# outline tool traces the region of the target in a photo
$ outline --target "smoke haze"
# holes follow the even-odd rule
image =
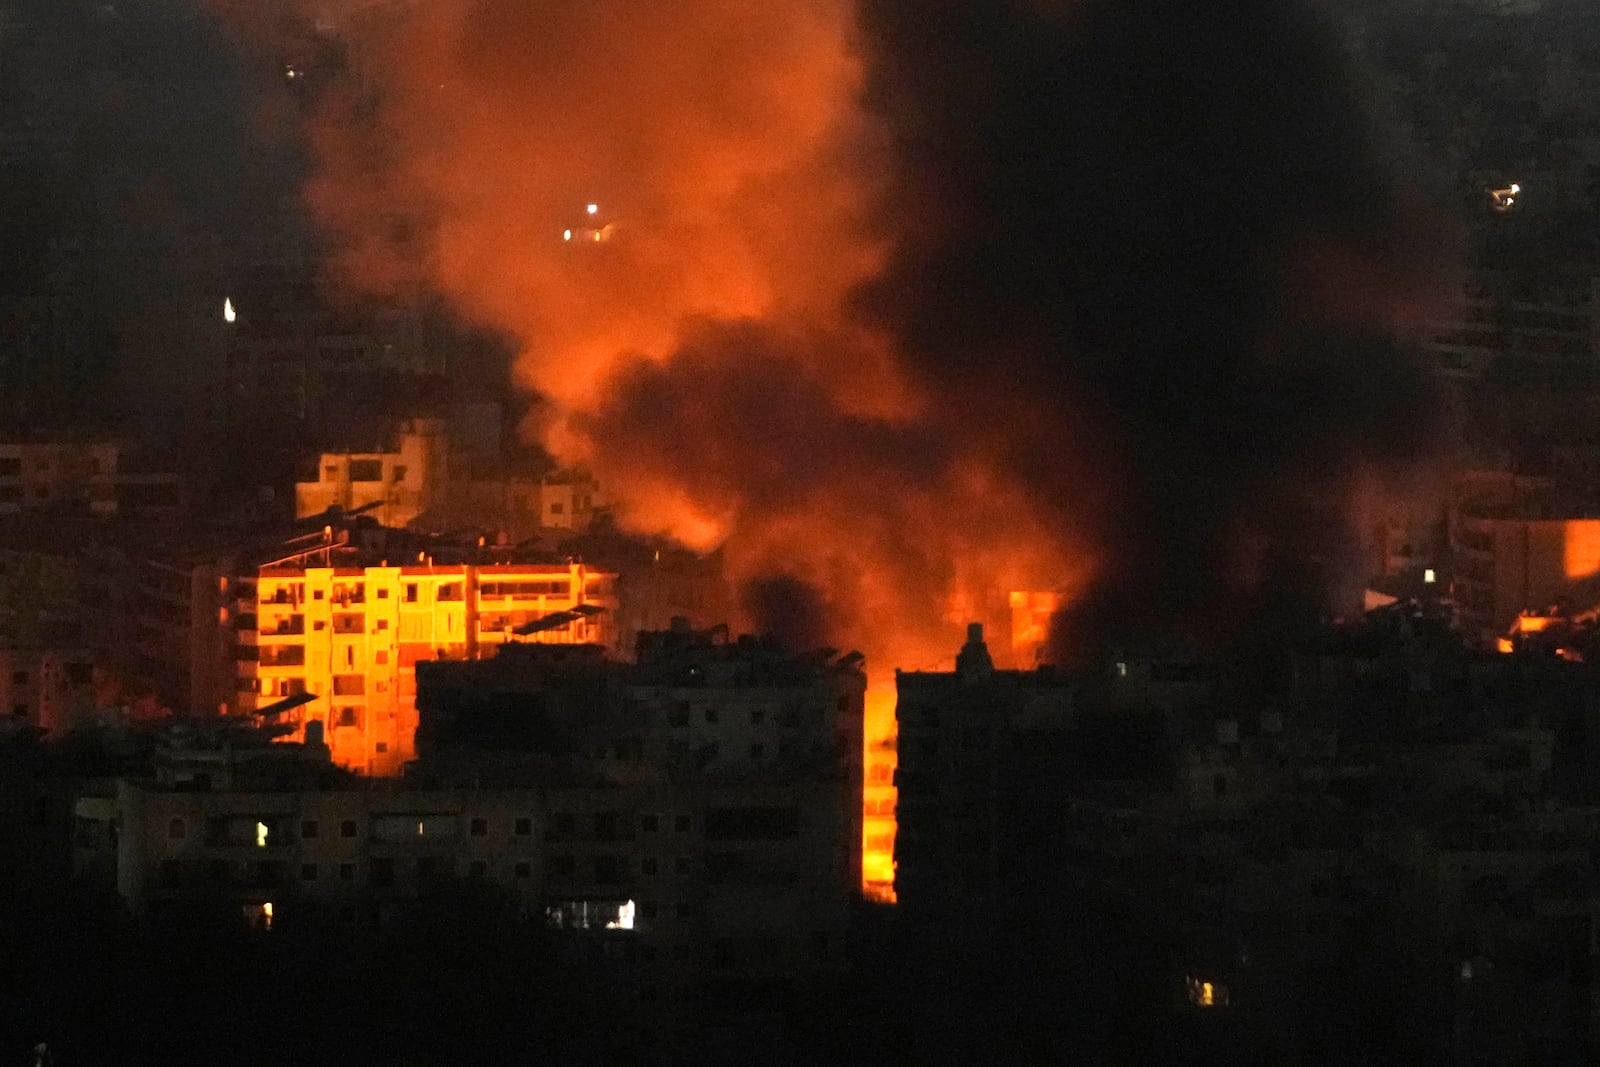
[[[862,648],[878,666],[922,667],[952,654],[959,625],[1014,589],[1061,589],[1077,606],[1058,654],[1072,660],[1112,632],[1225,633],[1260,611],[1267,587],[1345,552],[1343,506],[1363,473],[1414,450],[1427,426],[1423,381],[1390,340],[1402,311],[1428,294],[1423,266],[1433,239],[1382,157],[1332,35],[1302,7],[1269,0],[1013,3],[784,0],[765,5],[457,0],[305,12],[339,24],[356,74],[344,91],[326,94],[311,129],[317,166],[306,195],[337,244],[332,281],[354,290],[429,288],[518,343],[520,381],[550,401],[532,432],[564,459],[588,461],[621,503],[626,524],[704,548],[722,543],[755,622],[795,604],[796,632]]]

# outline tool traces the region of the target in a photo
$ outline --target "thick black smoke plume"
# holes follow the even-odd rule
[[[1058,631],[1070,660],[1108,637],[1168,632],[1192,637],[1227,633],[1304,583],[1303,571],[1331,564],[1345,547],[1343,510],[1356,474],[1419,448],[1428,427],[1429,390],[1392,339],[1397,313],[1421,292],[1426,243],[1382,157],[1335,37],[1303,7],[1281,0],[940,3],[862,0],[862,24],[870,55],[870,104],[890,128],[897,175],[882,216],[895,249],[889,269],[860,292],[862,312],[893,331],[909,368],[937,399],[952,433],[985,440],[1053,511],[1057,527],[1090,544],[1101,577]]]

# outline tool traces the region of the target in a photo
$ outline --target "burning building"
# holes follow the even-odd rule
[[[259,705],[300,693],[314,693],[323,700],[292,713],[295,739],[301,739],[309,722],[321,721],[336,763],[373,775],[394,775],[414,755],[416,664],[427,659],[476,659],[511,641],[605,643],[615,601],[614,575],[589,573],[581,564],[436,564],[426,559],[404,566],[263,566],[244,578],[225,582],[230,607],[220,609],[219,622],[237,633],[238,695],[230,710],[248,714]]]
[[[1356,475],[1413,451],[1428,432],[1426,379],[1394,343],[1394,323],[1434,296],[1426,266],[1441,245],[1416,193],[1389,179],[1338,44],[1297,5],[1233,0],[1221,11],[1176,2],[958,3],[932,13],[888,0],[808,0],[653,9],[609,1],[551,8],[485,1],[379,6],[339,27],[352,89],[324,92],[306,112],[314,162],[306,197],[331,238],[330,280],[355,293],[439,292],[457,313],[517,343],[516,381],[543,401],[524,429],[562,461],[592,468],[625,528],[721,553],[731,583],[748,591],[778,579],[801,591],[780,611],[749,610],[744,628],[761,631],[804,616],[881,667],[941,665],[963,622],[1012,590],[1055,589],[1091,634],[1111,625],[1224,642],[1282,588],[1346,551],[1345,518]],[[894,741],[886,677],[868,704],[869,881],[890,880]],[[591,201],[620,223],[606,240],[579,240]]]

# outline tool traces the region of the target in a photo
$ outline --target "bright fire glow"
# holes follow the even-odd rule
[[[898,794],[893,782],[898,757],[893,745],[896,732],[895,715],[896,694],[892,682],[886,685],[881,680],[866,691],[864,732],[863,843],[863,891],[868,898],[887,903],[894,902],[894,839],[897,826],[895,812]]]
[[[264,822],[257,822],[255,829],[255,839],[257,847],[264,847],[268,844],[269,828]]]
[[[611,495],[619,524],[637,533],[670,535],[698,551],[720,550],[733,585],[785,574],[820,592],[827,643],[864,652],[871,671],[864,735],[863,888],[878,899],[893,899],[895,798],[894,669],[948,669],[966,622],[984,618],[1005,634],[1008,590],[1073,588],[1091,563],[1066,546],[1059,514],[1007,467],[1018,446],[1053,434],[1018,412],[983,412],[1001,441],[939,432],[942,413],[889,337],[862,326],[858,293],[889,256],[885,229],[865,218],[884,192],[885,170],[860,164],[878,153],[882,133],[861,110],[865,75],[856,4],[834,0],[645,5],[593,0],[579,5],[508,5],[517,18],[479,19],[467,3],[400,5],[378,35],[352,31],[351,45],[384,113],[379,118],[327,108],[313,119],[316,172],[306,194],[321,222],[339,238],[333,272],[357,291],[437,291],[465,317],[519,341],[518,383],[547,399],[550,416],[529,431],[565,463],[586,463]],[[609,243],[591,256],[510,235],[551,233],[553,209],[584,203],[585,218],[562,234],[564,243]],[[394,218],[426,204],[427,256],[396,242]],[[626,206],[625,234],[598,223],[598,206],[575,199],[590,190]],[[362,152],[372,125],[387,131],[380,166]],[[606,63],[585,58],[585,42],[606,40]],[[550,76],[527,77],[531,56]]]
[[[226,323],[233,323],[236,321],[236,311],[231,301],[231,297],[225,298],[223,309],[223,318]]]
[[[605,923],[606,929],[617,929],[634,930],[635,902],[630,899],[621,904],[617,910],[616,918]]]

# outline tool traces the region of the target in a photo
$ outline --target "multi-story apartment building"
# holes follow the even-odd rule
[[[544,891],[553,917],[574,902],[632,903],[635,924],[661,937],[661,959],[680,984],[687,981],[711,1002],[755,1002],[778,995],[783,984],[840,966],[850,901],[861,891],[863,673],[859,656],[796,655],[747,639],[727,641],[725,629],[694,631],[681,621],[671,630],[641,634],[636,663],[609,662],[595,650],[508,646],[491,662],[424,664],[419,772],[428,779],[538,781],[546,785],[549,821]],[[593,923],[581,913],[560,921]]]
[[[416,419],[404,423],[397,434],[397,446],[393,451],[369,453],[322,453],[317,464],[318,480],[295,483],[296,514],[301,517],[315,516],[336,507],[347,511],[366,510],[386,526],[403,527],[442,503],[449,478],[449,439],[442,420]]]
[[[295,483],[296,514],[304,519],[335,509],[367,511],[387,526],[406,527],[426,514],[439,521],[469,525],[503,524],[505,528],[522,532],[537,530],[582,530],[588,527],[599,504],[598,488],[590,476],[574,472],[542,478],[506,475],[496,441],[489,450],[469,448],[443,419],[407,419],[395,433],[395,447],[389,451],[321,453],[318,460],[316,480]]]
[[[1572,610],[1585,610],[1600,602],[1600,520],[1591,509],[1557,508],[1535,501],[1497,501],[1471,500],[1456,506],[1451,522],[1454,592],[1463,628],[1474,641],[1492,647],[1524,610],[1542,613],[1553,604],[1576,597]]]
[[[311,692],[321,699],[293,713],[294,737],[301,738],[308,723],[322,722],[335,763],[369,775],[394,775],[415,753],[417,662],[434,659],[477,659],[508,642],[608,644],[616,602],[615,575],[589,572],[582,564],[441,564],[425,558],[403,566],[264,566],[242,577],[220,579],[224,599],[217,625],[236,634],[237,690],[225,710],[243,714],[287,696]]]
[[[901,907],[912,916],[952,915],[974,911],[997,914],[1006,890],[1008,840],[1013,842],[1025,805],[1044,804],[1044,796],[1027,800],[1018,794],[1024,779],[1013,749],[1028,733],[1058,734],[1071,724],[1074,689],[1051,669],[996,671],[985,643],[982,624],[973,623],[952,672],[897,672],[898,802],[895,847],[895,893]]]
[[[170,518],[184,506],[183,484],[178,475],[146,472],[134,473],[125,469],[127,457],[118,442],[62,440],[0,443],[0,515],[12,515],[30,511],[74,512],[99,518],[128,517]]]

